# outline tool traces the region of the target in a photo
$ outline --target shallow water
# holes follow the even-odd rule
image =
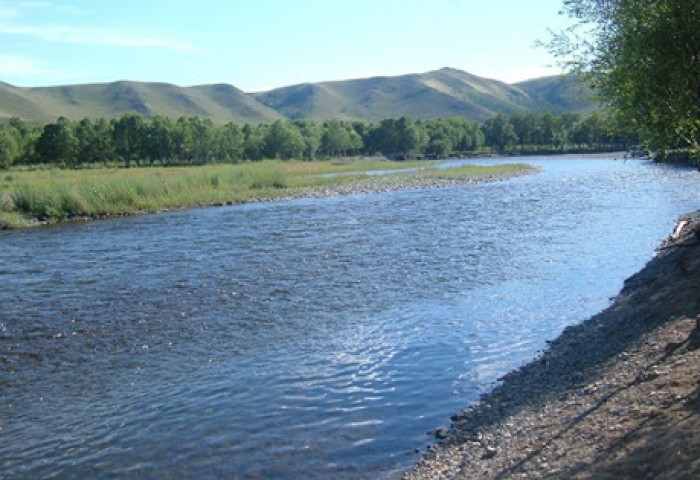
[[[700,207],[700,172],[636,161],[535,158],[526,161],[543,167],[543,173],[498,183],[446,189],[409,191],[233,206],[22,231],[0,232],[0,477],[233,478],[381,478],[411,466],[430,439],[426,432],[449,421],[449,415],[478,400],[504,373],[530,359],[567,325],[577,323],[606,306],[625,278],[643,266],[680,214]]]

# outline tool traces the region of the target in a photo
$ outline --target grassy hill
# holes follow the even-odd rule
[[[576,103],[566,92],[576,81],[560,81],[556,76],[517,85],[511,85],[469,74],[459,70],[445,68],[440,70],[420,74],[295,85],[253,95],[257,100],[289,118],[307,118],[318,120],[332,118],[358,120],[379,120],[383,118],[406,115],[413,118],[430,118],[460,116],[482,121],[499,113],[531,112],[536,113],[573,111],[581,111],[594,108],[589,96]]]
[[[97,117],[114,118],[129,112],[136,112],[148,117],[158,114],[174,118],[194,115],[210,118],[216,123],[237,122],[248,122],[259,123],[283,118],[280,114],[258,102],[240,90],[230,85],[207,85],[191,87],[180,87],[172,84],[119,81],[111,83],[29,88],[22,88],[0,83],[0,119],[18,116],[26,120],[40,122],[53,121],[60,116],[75,119],[86,117]]]
[[[546,77],[524,81],[514,85],[542,103],[552,105],[555,109],[552,113],[561,113],[573,111],[584,113],[592,113],[598,106],[593,93],[576,75],[570,75],[559,77]]]
[[[445,68],[440,70],[419,74],[294,85],[258,93],[245,93],[231,85],[223,84],[182,87],[170,84],[121,81],[110,83],[23,88],[0,82],[0,120],[17,116],[25,120],[46,123],[62,116],[73,119],[88,117],[114,118],[129,112],[137,112],[145,116],[164,115],[172,118],[195,115],[212,119],[215,123],[238,122],[262,123],[282,119],[305,118],[315,120],[337,119],[373,121],[405,115],[414,118],[433,118],[459,116],[482,121],[498,113],[530,112],[535,113],[576,111],[587,112],[596,108],[590,93],[577,88],[578,83],[574,77],[547,77],[511,85],[473,75],[456,69]]]

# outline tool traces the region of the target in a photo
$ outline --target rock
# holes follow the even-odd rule
[[[448,428],[444,427],[437,427],[434,434],[437,439],[446,439],[449,435],[450,430]]]
[[[489,446],[490,447],[486,447],[485,451],[482,456],[481,458],[484,459],[489,459],[494,457],[497,455],[498,451],[496,448]]]

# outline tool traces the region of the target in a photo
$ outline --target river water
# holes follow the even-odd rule
[[[507,371],[531,359],[566,326],[581,321],[608,305],[625,278],[642,267],[680,214],[700,207],[700,173],[692,169],[655,165],[642,160],[526,158],[543,169],[541,173],[502,182],[465,187],[251,204],[0,233],[0,478],[383,478],[410,467],[432,438],[426,432],[449,422],[450,415],[477,401]]]

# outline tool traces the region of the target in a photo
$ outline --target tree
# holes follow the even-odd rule
[[[464,152],[470,152],[475,151],[482,147],[485,141],[484,136],[479,124],[465,120],[465,119],[460,118],[458,119],[451,119],[451,123],[458,125],[461,132],[461,138],[459,144],[456,146],[457,150]]]
[[[422,150],[428,142],[428,138],[424,130],[419,127],[412,119],[406,116],[401,116],[396,122],[396,138],[399,150],[405,157],[407,157]]]
[[[603,123],[603,119],[599,113],[593,113],[578,123],[572,135],[572,140],[576,146],[587,146],[594,149],[598,149],[603,137],[604,130]]]
[[[539,136],[539,141],[540,145],[546,145],[553,148],[557,143],[558,132],[560,127],[560,122],[558,118],[551,113],[547,113],[541,117],[540,121]]]
[[[384,119],[378,124],[372,126],[367,136],[367,142],[366,146],[371,154],[380,153],[387,155],[395,153],[399,151],[398,142],[398,138],[396,132],[396,119]]]
[[[43,163],[52,163],[66,166],[70,166],[74,165],[77,158],[78,144],[71,122],[64,117],[59,117],[57,122],[45,125],[36,145],[35,150],[39,161]]]
[[[176,121],[172,131],[172,139],[174,152],[174,156],[180,164],[190,162],[194,148],[194,141],[192,137],[192,132],[187,118],[181,115]]]
[[[38,139],[43,131],[43,127],[29,124],[16,117],[12,117],[6,125],[7,125],[12,133],[17,144],[18,150],[17,155],[14,159],[14,163],[31,163],[35,157],[35,147]]]
[[[129,168],[131,161],[136,161],[138,166],[138,160],[144,158],[143,152],[145,131],[145,121],[141,115],[134,113],[127,113],[117,120],[113,122],[113,140],[117,154],[121,156],[125,162],[126,167]]]
[[[105,166],[107,160],[112,158],[113,150],[110,126],[104,118],[100,118],[94,121],[84,117],[75,127],[75,134],[77,142],[77,152],[76,154],[78,163],[93,163],[99,161]]]
[[[19,156],[20,150],[14,129],[8,124],[0,124],[0,169],[5,169],[13,165]]]
[[[423,126],[427,132],[429,139],[426,148],[426,153],[438,157],[444,157],[450,154],[453,150],[456,143],[459,143],[454,131],[450,126],[441,120],[429,121],[423,122]]]
[[[302,154],[304,159],[308,160],[312,160],[316,158],[317,153],[321,146],[322,131],[318,124],[310,120],[300,119],[292,122],[299,131],[302,137],[304,145]]]
[[[258,161],[263,159],[263,151],[265,144],[265,139],[269,126],[266,124],[260,124],[254,127],[246,123],[243,127],[242,131],[244,135],[244,155],[246,159]]]
[[[565,0],[563,11],[578,22],[576,28],[555,36],[548,46],[573,70],[587,74],[603,100],[626,126],[637,131],[651,147],[659,149],[667,147],[686,147],[696,155],[700,154],[700,34],[700,0]],[[584,31],[584,41],[579,40],[577,33]]]
[[[264,153],[266,158],[280,158],[285,159],[300,158],[304,149],[304,142],[300,133],[294,124],[278,120],[271,125],[267,133],[264,143]]]
[[[399,154],[404,157],[408,157],[412,154],[420,152],[428,144],[429,140],[428,135],[422,127],[407,116],[403,116],[398,119],[384,119],[379,124],[372,127],[367,137],[369,142],[367,149],[371,152],[381,152],[386,155],[394,155]]]
[[[190,131],[190,138],[192,141],[192,159],[198,164],[204,164],[209,162],[214,154],[214,137],[213,133],[214,127],[213,123],[209,118],[203,119],[198,116],[188,117],[188,127]]]
[[[355,152],[363,147],[362,140],[352,125],[338,120],[330,120],[323,123],[323,133],[321,137],[321,151],[325,154],[330,156],[337,155],[344,155]]]
[[[234,163],[239,162],[243,157],[244,135],[240,127],[233,123],[228,123],[216,131],[216,155],[219,160]]]
[[[498,114],[484,122],[482,129],[486,140],[486,144],[495,147],[500,151],[505,151],[507,147],[514,144],[518,141],[518,137],[513,126],[508,117],[502,114]]]
[[[532,145],[536,137],[537,127],[537,123],[535,115],[531,114],[513,114],[510,119],[519,143],[521,152],[523,152],[526,145]]]

